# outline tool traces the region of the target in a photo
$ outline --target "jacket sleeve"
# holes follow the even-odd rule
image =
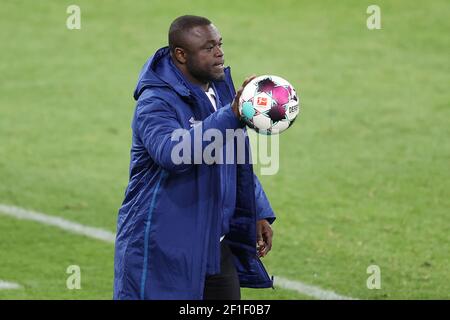
[[[256,205],[257,215],[257,220],[266,219],[272,224],[276,218],[271,206],[267,197],[257,176],[254,173],[255,193]]]
[[[180,173],[191,169],[197,161],[194,161],[197,152],[197,157],[203,155],[203,149],[211,142],[200,139],[194,140],[194,129],[196,137],[203,137],[203,133],[207,130],[213,128],[219,130],[225,138],[227,129],[236,129],[242,126],[241,123],[232,111],[231,105],[226,106],[213,113],[202,121],[202,126],[195,125],[189,130],[183,128],[178,120],[175,110],[163,100],[155,99],[151,99],[153,100],[140,102],[137,107],[133,127],[133,129],[140,139],[151,157],[156,163],[169,172]],[[189,155],[189,161],[177,164],[172,161],[172,151],[177,144],[182,143],[182,141],[189,142],[191,151]],[[173,140],[172,136],[177,128],[182,133],[178,140]]]

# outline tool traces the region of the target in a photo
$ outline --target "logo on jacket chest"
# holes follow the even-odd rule
[[[202,120],[195,120],[193,116],[191,117],[190,117],[189,121],[191,129],[194,125],[195,125],[202,122],[200,121]]]

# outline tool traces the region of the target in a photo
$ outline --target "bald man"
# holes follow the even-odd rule
[[[181,141],[191,146],[199,146],[194,136],[204,137],[204,133],[212,129],[226,137],[227,131],[235,132],[236,139],[228,142],[224,137],[221,151],[225,152],[225,144],[231,144],[231,150],[238,150],[239,140],[248,155],[250,145],[239,115],[238,103],[243,87],[253,78],[248,78],[236,94],[229,69],[224,67],[224,55],[221,36],[217,28],[206,17],[182,16],[173,21],[169,30],[169,46],[159,49],[145,64],[140,74],[134,94],[137,103],[132,124],[132,140],[129,183],[118,216],[115,258],[114,299],[240,299],[240,287],[267,288],[274,285],[260,259],[270,251],[272,244],[272,224],[276,217],[248,159],[240,163],[235,152],[231,163],[200,161],[208,144],[202,141],[199,148],[183,150],[183,162],[174,161],[174,151]],[[183,133],[175,139],[174,131]]]

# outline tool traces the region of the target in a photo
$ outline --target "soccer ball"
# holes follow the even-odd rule
[[[291,84],[283,78],[272,75],[264,75],[255,78],[245,86],[239,101],[239,110],[242,120],[251,128],[258,132],[270,135],[280,133],[290,127],[294,122],[300,110],[300,102],[295,90]]]

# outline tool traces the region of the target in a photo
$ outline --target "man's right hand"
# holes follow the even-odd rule
[[[239,106],[239,100],[242,93],[245,87],[249,82],[255,78],[256,78],[256,75],[253,75],[247,78],[246,78],[239,90],[238,90],[234,99],[232,103],[232,109],[237,118],[240,119]]]

